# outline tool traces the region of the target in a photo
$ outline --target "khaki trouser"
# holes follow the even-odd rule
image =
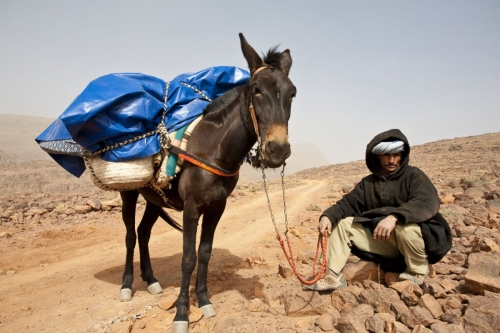
[[[427,273],[428,263],[420,227],[416,223],[404,224],[406,225],[397,224],[387,241],[383,241],[375,240],[373,236],[363,228],[362,223],[353,223],[353,217],[349,217],[339,221],[339,223],[333,229],[328,241],[327,255],[329,268],[335,272],[340,273],[347,261],[350,254],[350,249],[352,245],[363,251],[380,255],[389,258],[395,258],[401,253],[405,258],[408,272],[424,275]]]

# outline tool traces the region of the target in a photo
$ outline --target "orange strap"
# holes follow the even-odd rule
[[[179,152],[178,156],[192,164],[193,164],[210,172],[217,175],[225,177],[231,177],[237,175],[239,172],[239,167],[237,171],[230,173],[225,173],[214,168],[206,164],[188,156],[184,154],[180,153]]]

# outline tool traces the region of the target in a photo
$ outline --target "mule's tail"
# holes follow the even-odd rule
[[[171,226],[175,229],[182,232],[183,230],[183,226],[173,220],[162,208],[159,216],[164,220]]]

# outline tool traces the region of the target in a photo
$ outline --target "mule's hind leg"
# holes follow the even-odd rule
[[[126,258],[125,267],[122,280],[122,286],[120,292],[120,301],[130,301],[132,297],[133,269],[133,264],[134,250],[136,242],[135,221],[136,206],[139,193],[136,191],[124,191],[120,193],[122,200],[122,218],[126,228],[126,235],[125,239],[126,247]]]
[[[226,202],[211,210],[204,213],[203,218],[201,235],[198,253],[198,258],[197,279],[195,289],[197,295],[199,306],[203,311],[204,317],[209,318],[215,316],[215,311],[208,297],[207,277],[208,273],[208,265],[211,257],[214,234],[218,223],[225,209]]]
[[[150,257],[148,244],[150,239],[152,227],[153,227],[161,212],[161,208],[149,202],[147,202],[145,211],[137,231],[138,233],[138,237],[140,256],[141,278],[142,276],[143,281],[147,282],[149,294],[158,294],[162,292],[162,288],[156,278],[154,277]]]
[[[176,302],[176,314],[174,318],[174,333],[186,333],[188,329],[189,290],[190,280],[195,267],[197,258],[196,251],[196,237],[198,221],[201,215],[198,208],[193,204],[185,205],[183,213],[183,251],[181,267],[182,275],[181,282],[181,286],[178,298]]]

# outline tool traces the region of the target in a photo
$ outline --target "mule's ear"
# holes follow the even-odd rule
[[[241,45],[242,51],[244,56],[247,61],[249,68],[251,74],[252,74],[259,68],[264,66],[264,62],[253,48],[253,47],[249,45],[242,33],[239,34]]]
[[[281,53],[280,60],[280,65],[282,70],[286,72],[287,76],[289,74],[291,66],[292,66],[292,60],[289,49],[287,49]]]

